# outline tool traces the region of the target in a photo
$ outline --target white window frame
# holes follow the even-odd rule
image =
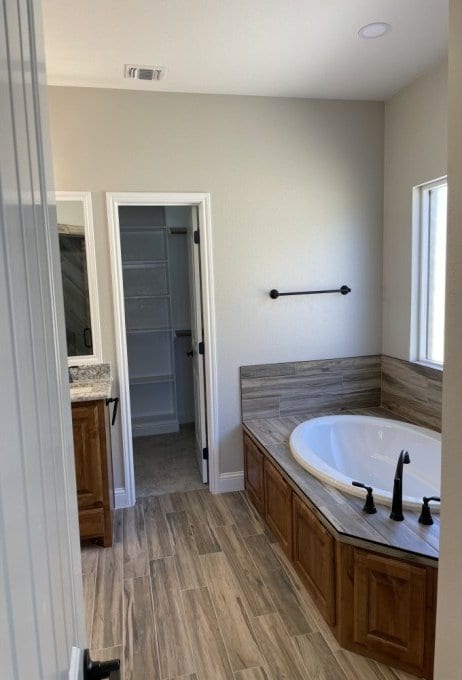
[[[416,363],[427,365],[439,369],[443,370],[443,363],[430,360],[427,356],[428,338],[428,308],[429,302],[428,298],[429,256],[429,198],[431,190],[447,185],[447,175],[414,187],[412,208],[413,216],[413,279],[411,303],[412,307],[411,322],[411,346],[410,359]]]

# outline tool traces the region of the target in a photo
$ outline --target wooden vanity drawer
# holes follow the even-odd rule
[[[79,511],[79,519],[80,535],[81,539],[87,539],[98,538],[102,535],[104,535],[105,525],[104,507],[96,507],[98,508],[85,509]]]

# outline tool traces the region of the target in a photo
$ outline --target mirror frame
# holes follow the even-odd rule
[[[66,201],[81,201],[83,206],[84,218],[84,230],[87,270],[91,325],[91,329],[93,348],[93,354],[68,357],[68,365],[78,365],[100,363],[102,362],[102,349],[100,315],[95,247],[93,213],[92,208],[92,197],[91,192],[69,191],[55,191],[55,203]]]

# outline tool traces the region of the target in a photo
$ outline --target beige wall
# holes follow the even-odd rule
[[[114,332],[104,191],[202,191],[211,193],[212,208],[219,393],[220,471],[242,470],[238,369],[240,365],[371,354],[381,351],[382,220],[383,182],[383,103],[347,102],[172,94],[72,88],[50,88],[49,98],[56,184],[59,190],[90,190],[93,198],[103,337],[104,359],[115,363]],[[337,286],[346,282],[354,291],[348,296],[295,297],[272,301],[266,293],[274,287],[284,290]],[[122,486],[120,447],[115,441],[116,486]]]
[[[462,0],[450,0],[449,74],[449,118],[448,189],[448,245],[446,303],[445,350],[445,367],[443,383],[443,427],[441,527],[435,668],[435,680],[460,680],[462,676],[462,534],[461,526],[462,508],[462,376],[462,307],[460,299],[462,284],[462,58]]]
[[[411,255],[412,230],[411,225],[412,190],[414,186],[447,174],[447,63],[438,66],[392,97],[385,105],[385,147],[384,202],[383,281],[383,350],[385,354],[408,360],[410,356],[411,330],[411,286],[412,282]]]

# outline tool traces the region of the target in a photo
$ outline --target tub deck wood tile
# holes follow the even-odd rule
[[[200,524],[213,536],[220,551],[199,555],[182,495],[141,502],[134,522],[133,510],[118,510],[115,514],[114,544],[112,548],[90,547],[83,549],[84,591],[92,659],[122,658],[122,680],[295,680],[417,680],[410,676],[341,649],[279,545],[270,542],[262,522],[252,520],[252,533],[243,537],[236,524],[215,525],[225,508],[235,508],[225,519],[245,525],[247,509],[237,494],[224,495],[217,506],[213,495],[200,490],[197,499],[189,497],[189,508],[209,507]],[[163,519],[172,542],[162,543],[171,554],[151,561],[149,576],[130,577],[144,561],[143,533],[148,546],[159,546],[159,526]],[[123,537],[124,520],[130,531],[130,558],[124,560]],[[178,571],[191,587],[181,591]],[[168,528],[167,515],[172,528]]]

